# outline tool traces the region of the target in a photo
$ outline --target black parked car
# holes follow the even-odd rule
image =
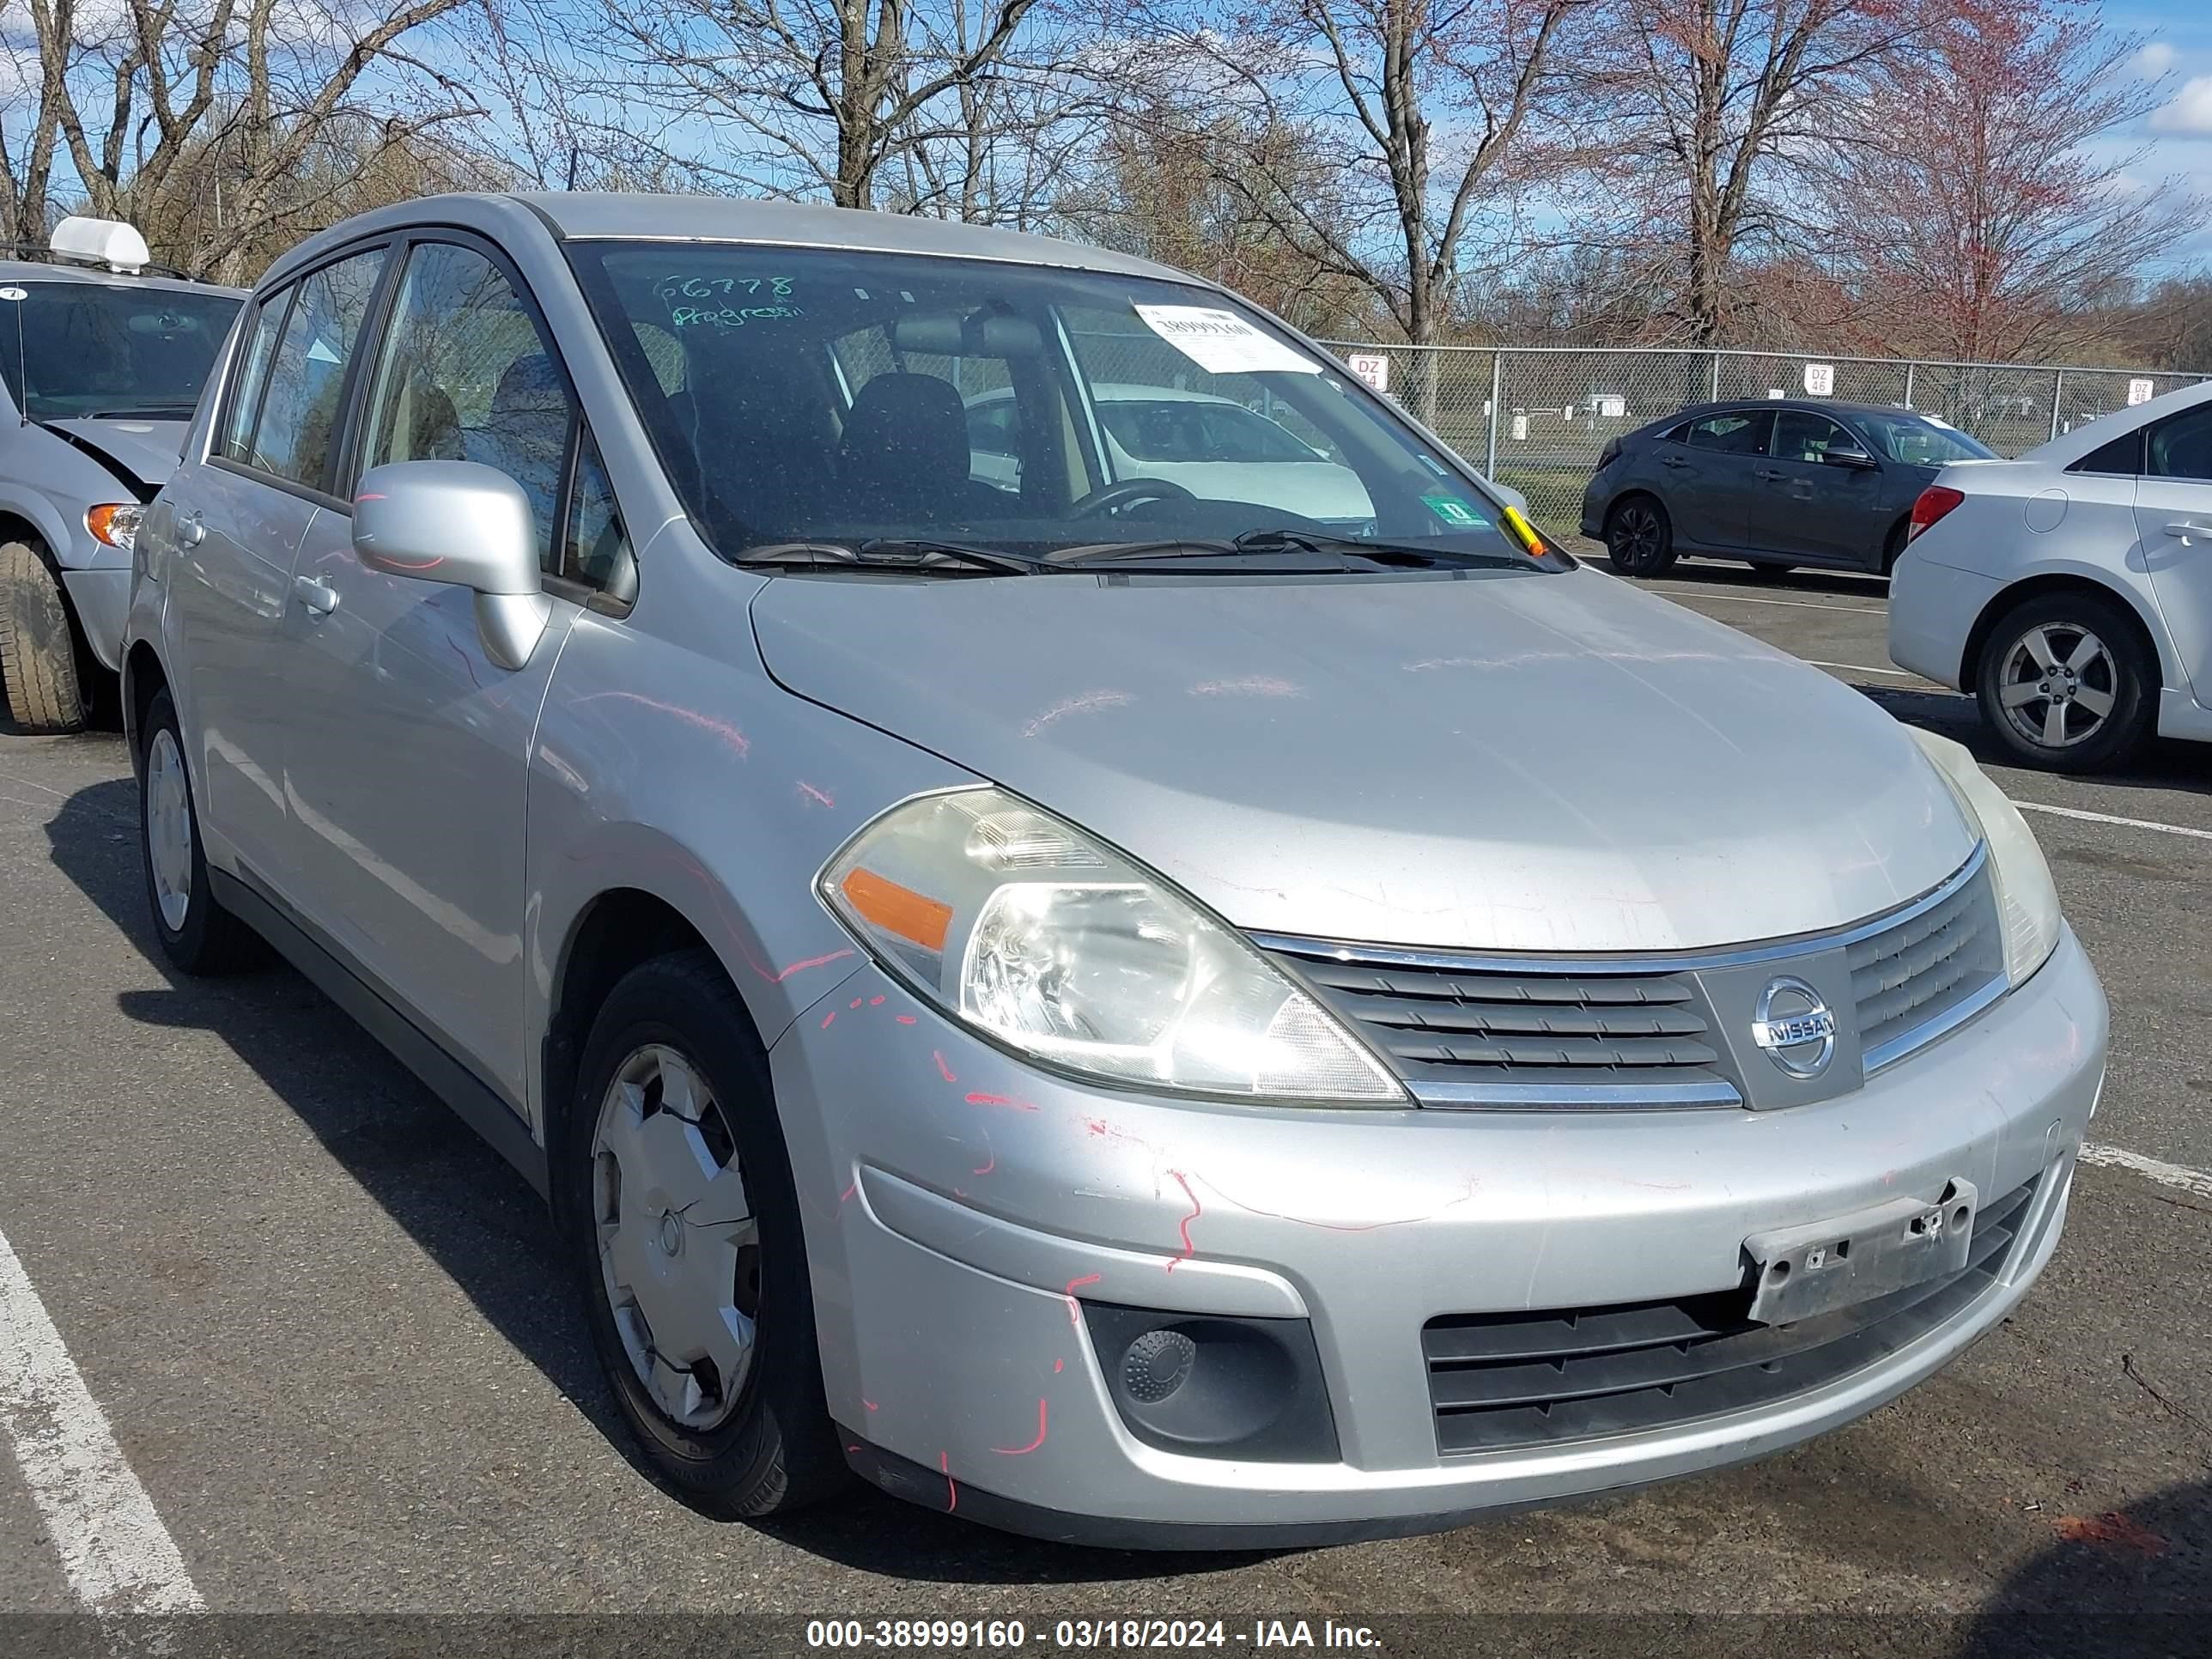
[[[1608,441],[1583,499],[1582,532],[1605,541],[1613,566],[1633,577],[1656,577],[1684,553],[1741,560],[1770,574],[1804,565],[1887,572],[1902,547],[1911,505],[1943,465],[1971,459],[1993,459],[1993,452],[1956,428],[1909,410],[1813,400],[1765,399],[1693,405]]]

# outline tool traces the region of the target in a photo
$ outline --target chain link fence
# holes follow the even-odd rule
[[[1607,441],[1690,404],[1723,399],[1815,396],[1845,402],[1910,408],[1948,421],[2003,455],[2015,455],[2092,419],[2212,376],[2093,368],[1959,363],[1760,351],[1646,349],[1412,347],[1328,341],[1355,371],[1384,389],[1488,476],[1525,494],[1540,520],[1571,530],[1578,518],[1582,493]]]

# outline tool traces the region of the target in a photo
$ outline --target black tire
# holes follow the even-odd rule
[[[752,1519],[793,1511],[830,1497],[853,1482],[823,1396],[807,1259],[795,1188],[776,1115],[768,1063],[738,994],[711,952],[701,949],[651,960],[623,975],[601,1006],[581,1055],[576,1090],[553,1129],[552,1198],[562,1247],[577,1276],[592,1339],[610,1387],[653,1469],[693,1508],[715,1519]],[[595,1217],[594,1139],[601,1105],[625,1060],[649,1044],[674,1048],[708,1085],[739,1164],[759,1237],[754,1351],[734,1411],[712,1429],[691,1429],[663,1410],[641,1379],[624,1346],[601,1269]]]
[[[189,772],[183,767],[184,741],[169,690],[158,690],[149,706],[135,761],[141,792],[139,822],[143,866],[149,912],[164,956],[179,970],[191,976],[219,976],[258,968],[268,960],[268,947],[249,926],[216,899],[210,883]],[[173,746],[189,845],[187,861],[189,875],[182,915],[173,926],[166,908],[156,871],[155,844],[155,799],[149,777],[157,748],[164,741]]]
[[[35,549],[19,540],[0,544],[0,679],[4,679],[9,714],[19,732],[27,734],[64,733],[83,728],[88,704],[79,675],[76,643],[59,579]]]
[[[1605,525],[1605,538],[1609,561],[1621,574],[1641,580],[1662,576],[1676,562],[1670,520],[1664,507],[1654,497],[1635,494],[1619,501],[1609,510]]]
[[[2002,616],[1986,637],[1976,667],[1975,689],[1984,720],[2002,745],[2026,766],[2066,773],[2095,772],[2120,765],[2139,748],[2154,729],[2159,670],[2134,615],[2116,600],[2081,588],[2046,592],[2023,601]],[[2072,707],[2060,708],[2057,727],[2069,740],[2057,744],[2044,742],[2027,726],[2048,731],[2051,699],[2033,692],[2047,683]],[[2041,676],[2027,641],[2041,629],[2046,653],[2061,659],[2061,669]],[[2069,676],[2063,664],[2081,653],[2089,635],[2103,650]],[[2029,689],[2029,701],[2008,709],[2005,694]],[[2107,710],[2099,714],[2083,696],[2110,699]]]
[[[1891,574],[1907,543],[1909,533],[1909,524],[1902,521],[1893,528],[1886,540],[1879,567],[1879,574],[1886,578]]]

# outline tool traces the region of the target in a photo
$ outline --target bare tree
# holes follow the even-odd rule
[[[1838,116],[1864,98],[1883,67],[1914,37],[1949,12],[1952,0],[1615,0],[1605,59],[1613,158],[1607,171],[1623,213],[1612,237],[1655,269],[1676,294],[1669,333],[1702,345],[1727,337],[1747,294],[1737,283],[1747,259],[1771,259],[1790,245],[1796,226],[1790,193],[1803,168],[1825,158],[1836,136]]]
[[[956,9],[948,0],[605,0],[596,38],[605,58],[584,90],[608,106],[637,111],[632,131],[650,131],[679,169],[702,181],[784,195],[824,193],[838,206],[874,207],[884,168],[910,146],[958,130],[960,94],[1008,71],[1017,33],[1036,0],[968,0],[974,10]]]
[[[324,0],[125,0],[92,16],[75,0],[27,0],[37,88],[21,124],[21,155],[0,153],[7,179],[0,203],[16,240],[42,240],[58,194],[99,216],[132,217],[185,231],[188,240],[161,250],[186,268],[235,280],[249,274],[255,250],[288,239],[305,179],[315,179],[327,198],[334,165],[355,179],[422,142],[434,127],[479,111],[454,80],[406,49],[409,39],[470,0],[398,0],[387,5]],[[221,194],[211,211],[192,211],[190,202]]]
[[[1073,233],[1091,241],[1210,277],[1315,333],[1367,335],[1388,328],[1388,319],[1367,287],[1322,265],[1300,242],[1280,233],[1275,208],[1256,206],[1284,190],[1296,195],[1303,215],[1329,223],[1336,240],[1354,240],[1352,228],[1332,218],[1331,197],[1340,173],[1337,160],[1323,152],[1311,127],[1270,125],[1264,112],[1152,107],[1125,113],[1109,125],[1079,168],[1061,179],[1057,197],[1060,216]]]
[[[2112,301],[2133,294],[2136,275],[2197,228],[2199,204],[2172,180],[2141,176],[2144,149],[2100,143],[2160,102],[2166,88],[2133,72],[2141,40],[2107,33],[2081,0],[2003,0],[1974,8],[1922,35],[1911,52],[1881,64],[1822,186],[1823,237],[1885,346],[1971,361],[2028,360],[2088,346],[2119,330],[2124,316]]]
[[[1062,187],[1071,170],[1095,143],[1111,105],[1085,62],[1094,42],[1085,23],[1047,2],[1029,12],[1001,54],[988,68],[962,76],[911,116],[899,143],[883,204],[895,210],[1030,230],[1060,228]],[[989,0],[943,0],[943,5],[915,13],[915,24],[924,62],[955,63],[972,54],[996,19]]]
[[[1506,207],[1518,189],[1559,169],[1568,143],[1564,106],[1577,28],[1595,9],[1595,0],[1262,0],[1259,9],[1223,27],[1203,5],[1182,14],[1155,5],[1137,13],[1159,43],[1134,64],[1151,75],[1153,109],[1226,102],[1268,141],[1248,154],[1220,153],[1220,181],[1319,268],[1365,289],[1409,343],[1433,343],[1450,313],[1474,226]],[[1328,187],[1316,189],[1316,156],[1334,159]]]

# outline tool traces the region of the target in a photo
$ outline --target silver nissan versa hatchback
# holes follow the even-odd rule
[[[1913,734],[1822,673],[1568,557],[1443,447],[1314,345],[1223,290],[1131,257],[914,217],[720,200],[549,195],[428,199],[344,222],[278,261],[257,290],[138,542],[126,669],[154,927],[180,969],[235,967],[267,940],[376,1033],[548,1194],[613,1390],[658,1470],[707,1513],[756,1517],[832,1493],[854,1473],[926,1506],[1048,1537],[1163,1547],[1291,1543],[1391,1534],[1729,1465],[1807,1439],[1898,1396],[2005,1316],[2053,1252],[2106,1055],[2106,1006],[2023,820],[1955,744]],[[1183,422],[1172,478],[1108,438],[1098,390],[1255,413],[1358,481],[1358,516],[1301,517],[1229,421]]]

